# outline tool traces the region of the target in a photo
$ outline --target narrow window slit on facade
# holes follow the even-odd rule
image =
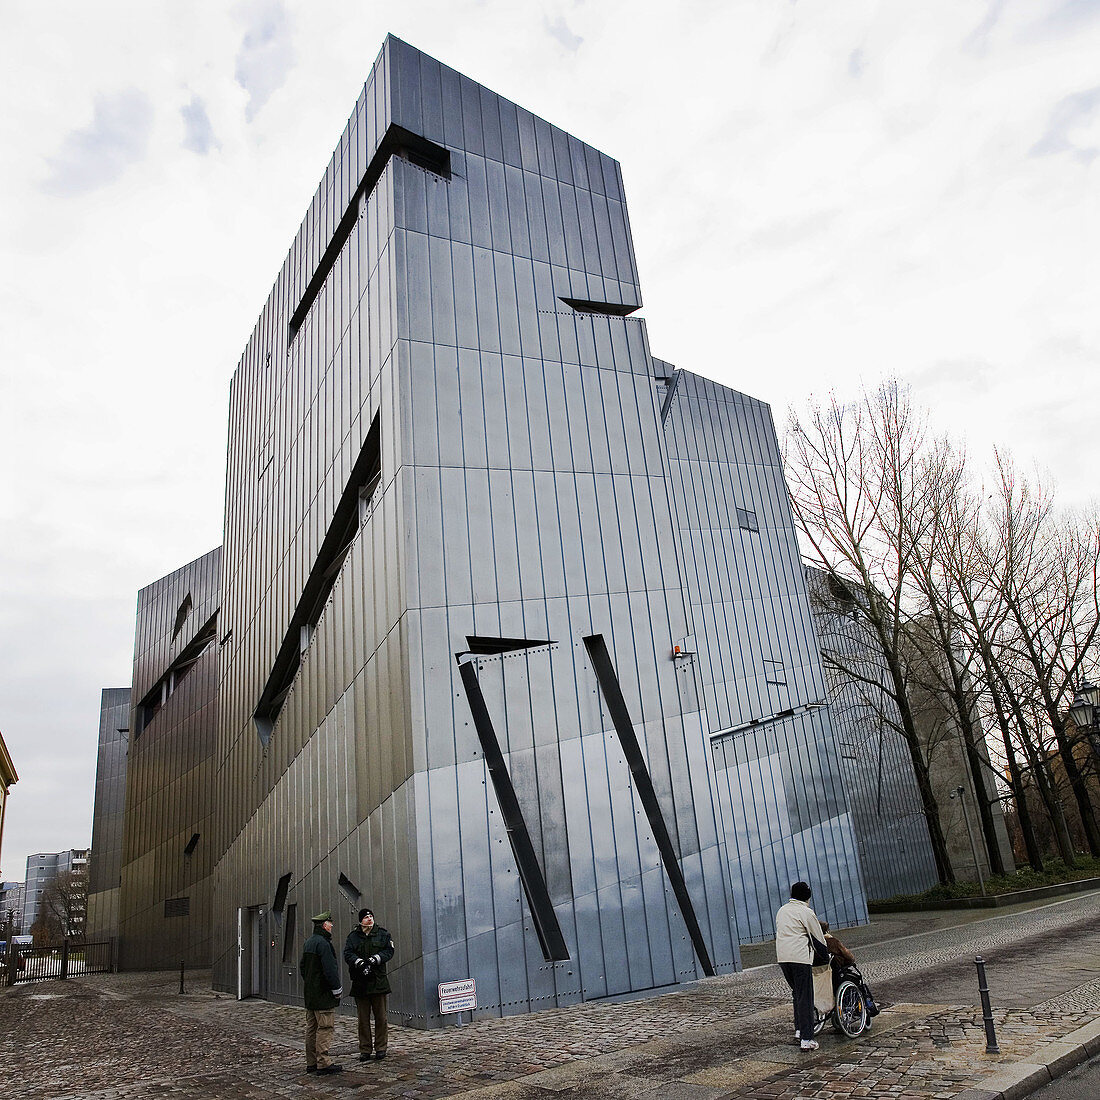
[[[288,347],[293,341],[333,268],[357,221],[362,200],[372,192],[391,157],[397,155],[418,167],[445,179],[451,179],[450,154],[448,150],[423,137],[396,125],[391,125],[379,145],[334,234],[290,319]]]
[[[363,524],[372,511],[381,486],[381,458],[379,419],[375,416],[362,449],[337,505],[317,557],[306,581],[294,613],[253,716],[255,728],[263,746],[268,744],[280,711],[297,675],[303,656],[308,648],[346,558]]]
[[[558,299],[578,312],[620,317],[625,317],[638,310],[641,305],[607,302],[602,302],[562,297]]]
[[[759,531],[758,519],[755,511],[737,506],[736,511],[738,525],[740,529],[755,532]]]
[[[594,635],[584,638],[584,642],[641,802],[645,811],[664,866],[701,967],[707,976],[714,976],[715,972],[679,863],[678,858],[639,743],[603,636]]]
[[[282,953],[282,962],[286,964],[292,960],[295,946],[296,926],[296,903],[292,903],[287,907],[284,928],[284,935]]]
[[[136,719],[135,738],[140,735],[176,690],[215,639],[217,630],[217,617],[215,613],[207,622],[164,674],[141,700],[136,709]]]
[[[361,892],[353,882],[341,871],[338,878],[337,885],[354,909],[358,910],[362,897]]]
[[[200,840],[200,834],[196,832],[191,837],[184,848],[184,855],[189,858],[194,852]]]
[[[458,655],[461,679],[513,853],[536,933],[546,961],[564,961],[570,957],[523,814],[481,691],[474,663]]]
[[[189,591],[181,603],[176,614],[172,636],[172,640],[174,641],[183,628],[192,609],[192,597]]]
[[[291,873],[288,872],[281,876],[278,882],[271,908],[277,922],[282,921],[291,879]]]

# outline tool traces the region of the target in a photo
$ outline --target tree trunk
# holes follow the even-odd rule
[[[1061,758],[1077,804],[1090,854],[1094,856],[1100,855],[1100,837],[1084,777],[1072,753],[1072,748],[1065,736],[1064,725],[1060,722],[1054,729]]]

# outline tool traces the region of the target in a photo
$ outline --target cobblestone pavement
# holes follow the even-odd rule
[[[349,1093],[384,1100],[434,1100],[457,1095],[482,1100],[603,1100],[647,1096],[681,1100],[854,1096],[945,1100],[1005,1063],[1019,1062],[1100,1015],[1100,980],[1071,964],[1096,953],[1099,893],[1050,905],[859,948],[864,974],[877,989],[936,988],[930,976],[972,964],[972,955],[1016,947],[1020,959],[991,970],[1001,981],[1028,988],[1023,975],[1043,968],[1043,952],[1027,957],[1027,944],[1057,943],[1068,959],[1047,980],[1033,984],[1042,1002],[994,1010],[1002,1055],[986,1055],[981,1011],[969,1004],[898,1003],[884,1010],[869,1035],[852,1042],[826,1033],[819,1052],[804,1056],[791,1043],[789,993],[773,966],[704,981],[690,989],[627,1003],[593,1003],[432,1032],[391,1028],[390,1059],[363,1065],[356,1062],[354,1017],[338,1017],[335,1050],[348,1073],[322,1080],[304,1075],[301,1009],[258,1001],[241,1002],[209,991],[207,975],[188,975],[186,994],[178,995],[178,974],[122,974],[29,984],[0,991],[0,1092],[32,1099],[147,1100],[154,1098],[324,1097]]]

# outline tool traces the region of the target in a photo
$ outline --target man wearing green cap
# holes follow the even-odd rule
[[[326,910],[313,917],[314,932],[305,943],[300,963],[300,973],[304,986],[304,999],[306,1011],[306,1056],[308,1073],[333,1074],[342,1072],[342,1066],[331,1062],[329,1052],[334,1032],[335,1012],[343,992],[336,955],[331,936],[333,925],[330,911]]]

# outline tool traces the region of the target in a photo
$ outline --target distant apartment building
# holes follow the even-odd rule
[[[91,853],[89,861],[87,935],[88,940],[97,941],[117,937],[121,861],[124,830],[126,785],[130,716],[130,688],[102,689]]]
[[[56,853],[41,853],[29,856],[26,865],[25,893],[23,911],[23,927],[26,933],[31,932],[42,910],[43,899],[50,885],[63,873],[68,873],[86,883],[89,849],[72,849]],[[56,914],[61,922],[59,934],[72,938],[78,938],[84,935],[86,915],[86,904],[82,901],[77,901],[72,906],[59,908],[67,910]],[[76,888],[78,897],[86,897],[86,884]]]
[[[4,825],[8,798],[10,787],[19,779],[2,734],[0,734],[0,867],[2,867],[2,848]]]
[[[25,893],[25,884],[21,882],[0,882],[0,935],[11,920],[13,934],[21,934],[23,929],[23,916]]]

